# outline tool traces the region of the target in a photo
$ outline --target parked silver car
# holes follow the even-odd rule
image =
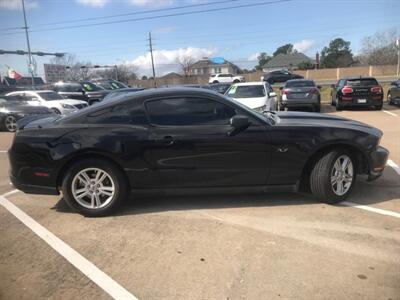
[[[320,112],[321,107],[321,103],[320,86],[317,86],[314,81],[311,80],[297,79],[287,81],[285,85],[281,89],[281,93],[280,110],[283,110],[293,108],[310,108],[316,112]]]

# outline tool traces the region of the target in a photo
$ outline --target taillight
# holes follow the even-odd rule
[[[342,91],[343,94],[346,94],[353,93],[353,89],[349,86],[344,86],[341,91]]]
[[[374,86],[372,87],[371,88],[371,92],[374,93],[382,93],[382,88],[379,86]]]
[[[289,95],[290,94],[289,90],[284,90],[286,89],[282,90],[282,94],[285,95]]]
[[[314,94],[318,93],[318,89],[315,88],[311,88],[309,91],[309,93]]]

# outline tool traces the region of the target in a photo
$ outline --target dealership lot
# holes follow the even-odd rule
[[[189,196],[131,199],[115,216],[95,219],[85,218],[69,210],[60,197],[29,195],[19,192],[5,196],[9,201],[104,272],[138,299],[309,299],[316,298],[339,299],[400,299],[400,172],[398,168],[400,164],[400,108],[384,104],[384,111],[360,110],[336,112],[329,106],[323,106],[323,112],[337,114],[376,126],[384,132],[381,144],[390,150],[390,163],[381,179],[369,183],[360,177],[347,205],[332,206],[315,202],[308,195],[286,194],[219,196]],[[101,288],[54,250],[1,205],[0,208],[0,299],[62,298],[107,299],[111,297],[103,290],[108,283],[100,279]],[[12,140],[12,134],[0,133],[0,195],[13,190],[9,183],[7,171],[8,165],[6,151]],[[353,203],[367,206],[368,210],[352,207]]]

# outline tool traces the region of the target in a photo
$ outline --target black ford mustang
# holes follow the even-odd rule
[[[127,94],[67,116],[21,123],[9,153],[11,165],[11,180],[16,187],[27,193],[56,194],[62,191],[65,200],[72,208],[85,215],[98,216],[109,214],[127,197],[129,191],[173,191],[178,188],[188,192],[201,189],[210,192],[221,191],[272,191],[283,190],[296,191],[301,187],[307,188],[320,200],[329,203],[341,201],[349,195],[355,183],[356,174],[367,174],[370,181],[380,176],[385,166],[389,151],[379,146],[382,132],[368,125],[338,117],[319,114],[290,112],[274,113],[270,112],[258,113],[224,96],[210,90],[191,88],[168,88],[149,90]]]

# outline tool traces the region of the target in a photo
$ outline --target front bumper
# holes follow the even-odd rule
[[[389,155],[389,151],[385,148],[380,146],[378,146],[376,150],[373,151],[370,155],[370,165],[368,177],[368,181],[371,181],[376,179],[380,177],[383,173]]]

